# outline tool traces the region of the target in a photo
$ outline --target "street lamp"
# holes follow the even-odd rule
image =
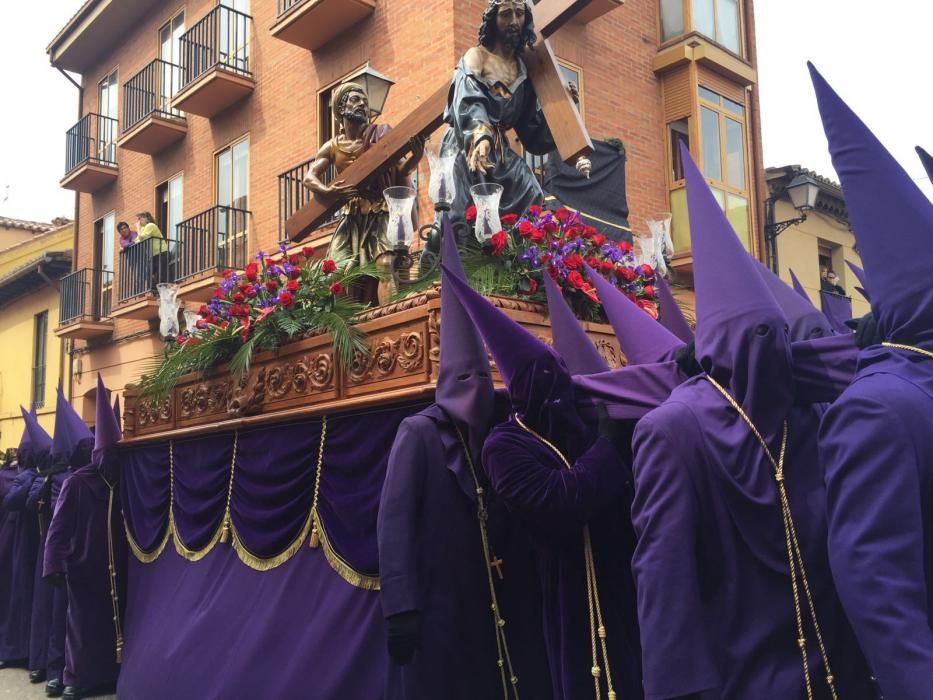
[[[347,77],[344,82],[352,82],[360,85],[364,90],[368,98],[370,111],[374,118],[382,114],[390,89],[395,83],[388,77],[374,69],[367,63],[358,71]]]
[[[777,250],[777,236],[789,227],[802,223],[806,221],[809,211],[815,207],[819,191],[819,182],[805,173],[799,173],[782,189],[777,191],[766,200],[766,214],[765,237],[768,248],[771,269],[775,274],[779,274]],[[775,223],[775,202],[786,194],[800,216],[796,218]]]

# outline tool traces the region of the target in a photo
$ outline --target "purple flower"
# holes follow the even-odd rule
[[[267,255],[264,251],[260,250],[261,251],[258,251],[255,257],[260,262],[264,260],[267,256]]]

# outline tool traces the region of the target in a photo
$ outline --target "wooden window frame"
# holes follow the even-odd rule
[[[720,48],[744,60],[746,53],[746,42],[744,30],[745,26],[745,0],[737,0],[738,18],[738,25],[737,30],[739,42],[738,52],[733,51],[721,43],[717,37],[704,34],[695,29],[693,24],[692,9],[693,0],[681,0],[684,33],[667,39],[663,39],[663,30],[661,19],[660,4],[661,0],[657,0],[658,5],[657,22],[657,35],[660,49],[676,44],[692,34],[706,38]],[[718,4],[720,0],[713,0],[713,18],[714,26],[718,31]]]
[[[45,404],[45,399],[47,380],[47,371],[48,367],[47,358],[49,347],[48,341],[50,317],[49,310],[47,309],[34,314],[33,331],[33,342],[31,384],[31,392],[32,404],[37,408],[43,408]],[[39,395],[37,379],[37,372],[41,366],[42,370],[41,395]],[[44,317],[44,331],[40,336],[39,319]],[[43,351],[41,359],[39,355],[40,343]],[[42,360],[42,365],[35,363],[40,359]]]
[[[702,88],[717,95],[722,99],[728,99],[736,104],[741,104],[730,99],[705,86],[702,82],[697,85],[698,109],[697,120],[701,121],[702,110],[704,107],[715,112],[719,118],[719,133],[720,163],[722,179],[718,180],[703,175],[708,183],[733,194],[750,197],[750,177],[749,166],[751,158],[748,135],[747,105],[742,104],[743,112],[741,116],[725,108],[722,103],[716,104],[703,97],[698,91]],[[744,154],[743,162],[744,166],[744,189],[738,188],[724,180],[728,176],[725,119],[729,118],[742,125],[742,142]],[[703,153],[704,145],[702,135],[702,123],[697,123],[697,132],[699,137],[697,146],[700,166],[703,162]]]

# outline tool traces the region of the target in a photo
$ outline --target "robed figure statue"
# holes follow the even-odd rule
[[[489,0],[479,31],[479,44],[466,52],[455,69],[444,117],[449,127],[443,137],[440,150],[445,153],[459,152],[454,170],[457,183],[456,196],[451,208],[451,218],[461,219],[471,202],[470,187],[481,182],[497,183],[503,186],[500,211],[521,214],[532,204],[540,204],[543,199],[542,189],[525,160],[510,148],[506,134],[514,129],[525,151],[542,155],[554,150],[555,144],[529,77],[521,54],[536,41],[531,8],[522,0]],[[588,161],[581,159],[579,168],[586,170]],[[571,87],[571,94],[576,98],[576,89]]]

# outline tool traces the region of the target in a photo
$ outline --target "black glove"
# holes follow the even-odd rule
[[[695,342],[691,341],[683,347],[677,350],[675,354],[675,360],[680,370],[688,377],[693,377],[704,373],[704,370],[697,360],[695,354]]]
[[[65,583],[65,575],[60,573],[56,574],[52,574],[44,577],[44,581],[51,586],[56,588],[60,588],[64,587]]]
[[[868,313],[859,320],[856,329],[856,339],[857,345],[861,350],[881,343],[885,340],[879,333],[877,324],[872,313]]]
[[[410,663],[418,646],[420,626],[420,611],[412,610],[390,616],[386,619],[387,627],[387,643],[389,656],[398,665],[406,665]]]

